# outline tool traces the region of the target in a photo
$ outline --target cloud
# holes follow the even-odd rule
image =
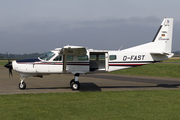
[[[57,21],[33,21],[19,25],[3,29],[0,30],[0,37],[1,41],[0,48],[0,53],[6,52],[6,51],[17,54],[32,53],[38,52],[41,53],[58,47],[62,47],[65,45],[80,45],[85,46],[89,48],[96,49],[117,50],[123,45],[123,49],[131,47],[137,45],[152,41],[162,21],[154,16],[151,16],[142,18],[137,17],[133,17],[129,19],[121,18],[123,19],[112,19],[93,21],[71,22],[66,23]],[[179,22],[175,22],[174,31],[174,37],[175,43],[173,40],[173,50],[178,50],[179,48],[177,39],[178,33],[177,31],[180,29]]]

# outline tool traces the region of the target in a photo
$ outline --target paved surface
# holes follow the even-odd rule
[[[19,90],[18,85],[20,81],[20,75],[17,73],[13,71],[13,79],[11,76],[9,79],[9,76],[8,69],[4,68],[5,67],[0,67],[0,94],[13,94],[34,93],[45,93],[66,92],[73,92],[94,91],[113,91],[134,90],[153,90],[174,89],[180,89],[180,79],[172,78],[147,77],[135,76],[122,75],[106,74],[98,74],[80,75],[79,81],[80,80],[81,87],[79,91],[72,91],[69,84],[70,80],[74,78],[74,76],[72,75],[63,75],[65,74],[59,75],[51,75],[45,76],[41,78],[30,77],[25,80],[27,87],[25,90]]]

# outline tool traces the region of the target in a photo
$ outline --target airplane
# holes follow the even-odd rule
[[[37,58],[27,59],[16,60],[12,61],[8,60],[8,63],[4,67],[9,68],[9,75],[12,74],[12,69],[20,74],[20,78],[19,89],[23,90],[26,89],[26,83],[24,82],[26,78],[31,77],[43,77],[43,75],[58,74],[74,74],[74,78],[70,82],[70,86],[72,90],[79,90],[80,88],[79,78],[80,74],[87,74],[104,72],[108,72],[115,71],[132,67],[145,65],[162,61],[170,58],[174,55],[171,51],[172,44],[173,22],[173,18],[164,18],[152,42],[147,43],[133,47],[122,50],[98,50],[88,49],[83,46],[72,46],[68,45],[61,48],[57,48],[46,53]]]

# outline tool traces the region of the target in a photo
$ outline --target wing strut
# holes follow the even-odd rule
[[[67,55],[63,55],[63,72],[66,73],[66,67],[67,59]]]

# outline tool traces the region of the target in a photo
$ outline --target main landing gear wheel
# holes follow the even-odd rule
[[[76,81],[73,79],[70,81],[70,85],[74,82]]]
[[[71,89],[74,90],[79,90],[80,88],[80,83],[78,82],[72,82],[71,85]]]
[[[23,90],[26,89],[26,83],[24,82],[20,83],[19,84],[19,89]]]
[[[73,78],[70,82],[70,86],[72,90],[79,90],[80,89],[79,76],[81,74],[77,73],[74,75],[74,80]]]

